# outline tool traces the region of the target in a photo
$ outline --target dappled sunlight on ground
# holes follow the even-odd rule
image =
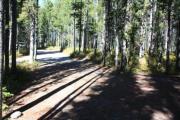
[[[152,78],[151,77],[148,79],[143,76],[138,76],[140,77],[136,76],[135,75],[136,82],[136,86],[138,86],[141,91],[145,94],[146,94],[157,91],[157,89],[153,86],[154,82],[155,81],[151,81]]]
[[[156,110],[154,110],[152,114],[152,119],[150,120],[173,120],[173,116],[171,112],[168,111],[164,112]]]
[[[32,73],[35,80],[28,88],[23,91],[11,101],[11,106],[14,110],[18,110],[23,112],[23,116],[18,119],[19,120],[31,119],[46,120],[66,120],[70,119],[75,120],[179,120],[180,116],[180,102],[179,104],[180,96],[180,90],[179,88],[180,82],[178,77],[162,76],[157,76],[138,74],[131,74],[115,72],[111,69],[97,65],[84,61],[72,61],[68,63],[59,64],[57,61],[54,66],[50,63],[46,63],[50,65],[41,68]]]

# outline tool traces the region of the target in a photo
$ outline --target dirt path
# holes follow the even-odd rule
[[[107,68],[104,68],[100,66],[94,65],[86,61],[77,61],[71,60],[68,56],[63,54],[56,51],[48,51],[44,50],[46,51],[38,51],[38,53],[37,60],[43,63],[40,69],[33,73],[34,78],[36,79],[34,85],[30,86],[26,89],[22,91],[19,95],[15,96],[11,102],[9,103],[11,108],[9,112],[8,113],[4,113],[5,117],[8,116],[15,111],[20,111],[24,114],[18,119],[23,120],[35,120],[41,117],[44,113],[48,113],[48,111],[58,104],[59,101],[63,101],[61,105],[60,103],[58,106],[62,106],[63,104],[67,103],[70,98],[77,95],[80,91],[94,82],[104,74],[109,71]],[[29,59],[26,55],[25,57],[19,58],[18,61],[19,62],[25,61]]]
[[[11,110],[6,116],[10,115],[14,111],[20,111],[24,114],[17,120],[179,120],[180,106],[180,77],[173,77],[159,76],[123,74],[115,73],[110,69],[96,65],[86,61],[71,60],[69,57],[61,53],[54,51],[40,51],[40,56],[38,56],[38,60],[44,63],[42,67],[33,73],[34,78],[36,82],[23,91],[11,101],[10,106]]]

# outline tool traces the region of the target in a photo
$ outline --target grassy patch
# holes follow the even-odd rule
[[[74,51],[74,48],[66,48],[63,52],[64,54],[65,52],[65,54],[70,56]]]
[[[8,105],[6,103],[7,99],[13,96],[13,94],[8,91],[6,87],[2,87],[2,101],[3,99],[2,104],[2,109],[3,111],[8,109]]]
[[[50,46],[45,49],[47,50],[60,50],[60,47],[58,46]]]
[[[93,62],[99,64],[102,62],[102,53],[98,51],[97,50],[96,54],[94,54],[94,50],[90,49],[88,50],[85,51],[87,52],[81,52],[77,51],[73,52],[73,50],[70,55],[71,58],[75,58],[82,59],[86,57]]]
[[[135,73],[139,73],[154,74],[165,74],[166,65],[166,61],[165,56],[163,58],[161,63],[157,61],[159,60],[156,59],[156,57],[148,56],[146,55],[142,58],[140,58],[137,65],[133,66],[133,68],[131,72]],[[169,74],[178,74],[178,73],[175,68],[175,63],[176,59],[175,55],[171,54],[170,57],[170,61],[171,61],[170,65],[170,69]]]
[[[82,52],[76,51],[70,54],[71,59],[72,58],[75,58],[82,59],[86,57],[86,54]]]
[[[94,52],[90,52],[88,55],[88,58],[95,63],[100,64],[102,61],[102,53],[98,51],[95,55]]]
[[[27,62],[23,62],[19,64],[18,64],[17,68],[17,72],[14,74],[10,73],[6,75],[5,76],[5,81],[3,81],[3,110],[5,110],[9,107],[6,104],[7,99],[11,97],[16,94],[17,94],[24,89],[28,87],[29,83],[33,82],[31,80],[31,72],[35,70],[39,65],[38,61],[31,64]]]

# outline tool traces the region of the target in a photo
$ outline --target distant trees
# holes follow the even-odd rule
[[[178,6],[180,6],[180,2],[179,1],[175,1],[174,6],[174,14],[175,24],[176,28],[175,26],[176,32],[176,69],[179,70],[180,70],[180,13],[179,15],[180,11],[180,7]]]
[[[21,0],[17,2],[17,0],[4,0],[3,3],[3,8],[4,13],[3,16],[4,26],[4,31],[2,35],[4,36],[3,46],[4,56],[3,55],[4,61],[5,61],[3,67],[4,65],[5,74],[11,72],[15,73],[16,71],[16,60],[17,48],[21,48],[22,46],[26,46],[28,49],[29,43],[27,38],[29,38],[30,38],[28,25],[30,25],[30,19],[28,19],[32,15],[34,14],[34,16],[37,20],[37,0],[35,1]],[[34,38],[36,38],[39,36],[33,36],[35,35],[34,33],[32,34],[34,42],[35,40],[36,41],[38,40]],[[33,43],[33,47],[37,48],[35,42]],[[20,43],[22,39],[24,43],[22,44],[20,44]],[[36,34],[37,34],[36,26],[34,29],[35,29]],[[34,52],[37,50],[33,48],[34,49],[33,53]],[[37,27],[36,23],[38,22],[34,23]],[[35,59],[35,57],[32,58]],[[29,13],[29,17],[28,16]]]
[[[169,72],[172,70],[171,64],[179,70],[179,29],[178,25],[179,21],[179,2],[175,1],[151,0],[139,0],[135,1],[127,0],[87,0],[89,1],[81,0],[65,0],[61,1],[57,0],[53,1],[49,0],[45,1],[44,5],[39,9],[39,40],[37,40],[38,36],[33,38],[37,33],[37,8],[36,1],[30,0],[35,4],[30,4],[29,0],[25,0],[23,3],[22,11],[19,18],[19,32],[23,33],[21,29],[26,30],[26,34],[17,36],[19,41],[23,35],[30,36],[27,31],[31,28],[31,37],[25,40],[31,42],[27,44],[30,45],[30,52],[31,56],[36,53],[36,48],[43,48],[50,46],[59,46],[61,51],[68,47],[73,47],[75,53],[78,47],[78,53],[86,53],[93,50],[93,56],[101,55],[102,62],[106,65],[115,65],[119,69],[123,71],[127,70],[131,70],[138,65],[141,58],[146,58],[151,69],[156,68]],[[27,11],[28,4],[31,10]],[[24,17],[28,13],[28,19]],[[175,57],[175,61],[171,59]],[[37,47],[36,46],[37,41]]]
[[[76,20],[77,18],[77,22],[76,26],[79,31],[78,30],[79,34],[79,53],[81,51],[82,41],[82,28],[83,26],[82,25],[83,21],[82,23],[83,19],[83,8],[84,4],[82,0],[81,1],[77,1],[77,0],[72,4],[72,8],[74,11],[73,16],[74,16]]]

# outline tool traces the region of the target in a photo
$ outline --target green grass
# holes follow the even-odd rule
[[[71,59],[72,58],[75,58],[82,59],[86,57],[86,53],[80,52],[78,51],[76,51],[70,54]]]
[[[47,50],[60,50],[60,47],[58,46],[50,46],[45,49]]]
[[[31,72],[38,68],[38,67],[40,64],[41,63],[35,62],[31,64],[27,62],[21,62],[23,63],[18,64],[17,68],[17,72],[15,74],[9,73],[5,75],[5,80],[3,82],[3,107],[2,105],[3,110],[9,109],[8,108],[8,107],[6,103],[8,98],[12,97],[13,95],[17,94],[24,89],[28,87],[28,84],[32,82],[31,76]]]
[[[164,55],[161,63],[159,63],[155,57],[153,57],[145,55],[144,57],[139,59],[138,64],[134,66],[131,72],[135,73],[139,73],[154,74],[167,74],[165,73],[166,67],[166,59]],[[175,64],[176,58],[174,54],[171,54],[170,57],[170,67],[169,74],[178,74],[178,71],[176,71],[175,66]]]
[[[64,51],[63,49],[63,53],[70,56],[74,51],[74,48],[70,47],[72,48],[66,48]]]
[[[95,55],[93,51],[92,51],[88,54],[88,58],[95,63],[100,64],[102,61],[102,53],[98,51],[97,52]]]
[[[161,63],[158,62],[157,57],[154,57],[146,55],[144,57],[140,58],[137,56],[132,57],[131,61],[129,61],[127,67],[125,68],[125,72],[137,73],[152,74],[167,74],[165,73],[166,63],[166,58],[167,57],[163,56],[162,61]],[[66,51],[71,51],[70,57],[75,58],[81,59],[86,57],[93,62],[98,64],[102,63],[102,53],[99,51],[98,50],[96,55],[94,54],[94,50],[91,49],[84,53],[84,52],[75,51],[74,53],[72,49],[70,49]],[[106,66],[110,67],[114,67],[115,63],[114,59],[115,57],[115,56],[114,52],[110,52],[112,53],[108,53],[106,59]],[[180,74],[176,71],[175,66],[176,56],[173,54],[171,54],[170,57],[170,61],[171,61],[170,65],[170,69],[169,74]],[[119,61],[121,61],[121,55],[119,55]]]

